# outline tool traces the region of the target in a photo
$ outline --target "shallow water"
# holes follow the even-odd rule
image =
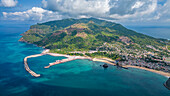
[[[100,65],[104,63],[98,62],[94,62],[87,60],[76,60],[69,62],[53,66],[48,69],[44,69],[44,66],[48,65],[48,63],[65,58],[66,57],[55,57],[47,55],[39,57],[33,58],[28,59],[28,63],[31,69],[37,73],[43,75],[39,78],[32,77],[26,70],[25,72],[23,61],[24,57],[30,55],[40,53],[44,50],[43,49],[35,46],[35,45],[18,42],[19,37],[20,38],[19,34],[26,31],[29,27],[22,26],[20,27],[4,27],[0,27],[0,91],[0,96],[98,96],[141,96],[168,96],[170,93],[170,91],[166,89],[163,85],[167,78],[157,74],[142,70],[138,69],[130,68],[127,70],[123,69],[119,69],[114,66],[110,65],[108,69],[103,69]]]

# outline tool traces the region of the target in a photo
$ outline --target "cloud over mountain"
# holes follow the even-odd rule
[[[43,0],[42,2],[45,8],[49,10],[63,12],[61,13],[66,13],[72,15],[89,15],[97,17],[106,17],[120,19],[124,18],[133,17],[137,15],[143,15],[148,14],[152,12],[156,9],[157,5],[157,0]]]
[[[10,20],[28,20],[47,21],[56,19],[71,18],[77,18],[92,17],[101,18],[109,20],[116,20],[122,22],[126,22],[133,21],[137,22],[138,21],[160,21],[158,20],[165,21],[170,21],[169,17],[170,15],[170,0],[42,0],[42,4],[43,4],[42,8],[40,7],[34,7],[31,9],[25,11],[11,12],[3,12],[3,17]]]

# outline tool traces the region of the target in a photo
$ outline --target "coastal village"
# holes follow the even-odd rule
[[[146,45],[146,47],[145,48],[141,48],[138,44],[132,43],[128,38],[122,37],[120,37],[124,39],[119,39],[123,42],[127,44],[125,45],[124,45],[117,43],[110,45],[112,44],[104,43],[103,45],[96,49],[98,51],[103,50],[107,50],[104,52],[107,52],[115,54],[119,54],[121,56],[121,60],[119,62],[120,65],[123,66],[127,65],[138,66],[147,68],[161,71],[170,73],[170,51],[166,48],[158,46],[156,48],[150,45]],[[129,45],[136,46],[140,47],[140,48],[130,47],[129,46]]]
[[[147,45],[148,48],[154,50],[149,51],[145,49],[142,50],[142,48],[138,49],[128,48],[125,46],[118,43],[112,44],[104,43],[103,45],[97,48],[95,49],[97,50],[91,50],[87,52],[83,52],[79,51],[69,52],[72,53],[76,53],[83,54],[88,53],[92,54],[93,53],[102,52],[112,54],[119,54],[121,56],[121,60],[118,61],[120,62],[114,62],[119,64],[119,66],[124,66],[129,65],[143,67],[156,70],[165,72],[170,73],[170,53],[168,49],[160,50],[162,49],[157,49],[150,45]],[[159,52],[163,52],[165,50],[167,51],[167,57],[163,56],[159,56],[158,53]],[[128,45],[130,45],[131,42],[127,38],[123,37],[123,42],[124,42]],[[157,52],[154,52],[155,49]]]

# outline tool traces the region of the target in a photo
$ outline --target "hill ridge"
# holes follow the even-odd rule
[[[39,46],[44,46],[45,48],[54,49],[64,49],[72,51],[73,50],[95,50],[100,49],[101,45],[102,47],[106,43],[108,48],[110,45],[109,50],[113,50],[116,49],[112,46],[115,44],[118,46],[122,46],[122,48],[131,49],[146,50],[153,51],[154,47],[155,48],[161,50],[165,49],[166,51],[166,45],[170,44],[169,40],[162,39],[158,39],[153,37],[142,34],[126,28],[120,24],[119,24],[112,22],[107,21],[94,18],[83,18],[81,19],[67,19],[52,21],[47,22],[43,23],[39,23],[35,25],[32,25],[29,30],[22,34],[22,36],[20,40],[21,41],[38,45]],[[153,48],[150,48],[146,47],[149,45],[153,47]]]

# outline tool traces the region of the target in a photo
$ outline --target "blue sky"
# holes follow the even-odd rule
[[[50,21],[53,20],[58,20],[68,18],[87,18],[92,17],[104,19],[111,21],[120,23],[126,25],[130,25],[161,26],[169,26],[170,24],[170,0],[0,0],[0,22],[4,24],[7,23],[25,23],[25,24],[29,23],[33,24],[33,23]]]

